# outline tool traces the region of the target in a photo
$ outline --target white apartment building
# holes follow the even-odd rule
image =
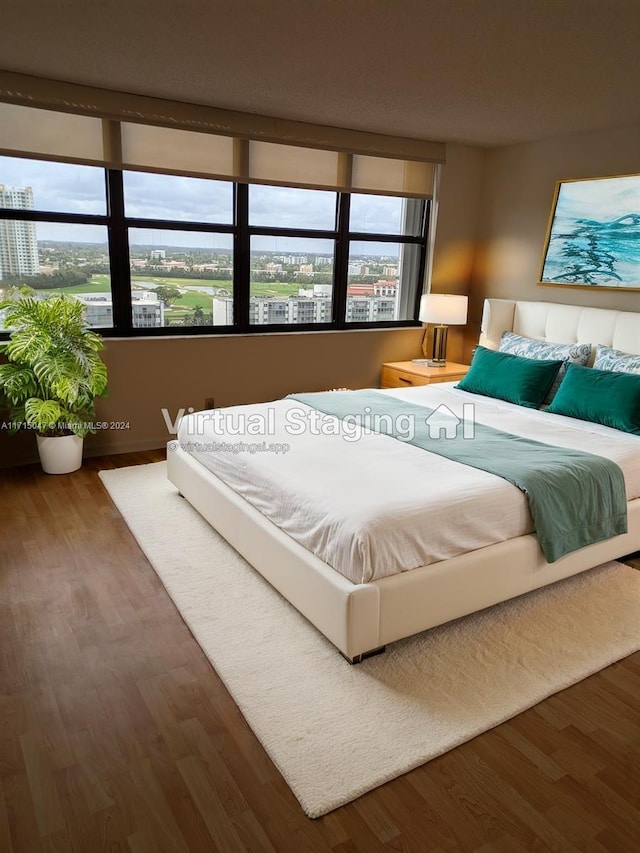
[[[213,326],[233,325],[233,300],[231,296],[214,296],[212,302],[212,308]]]
[[[153,291],[137,291],[132,294],[132,315],[134,328],[151,328],[164,326],[164,305],[157,297]],[[113,327],[113,309],[111,297],[105,294],[97,293],[89,293],[87,294],[77,294],[77,298],[85,305],[85,320],[90,327]]]
[[[346,318],[347,322],[370,322],[392,320],[396,319],[395,313],[396,307],[396,301],[395,296],[389,297],[379,297],[356,296],[352,297],[347,297],[346,308]]]
[[[302,295],[303,291],[297,296],[283,297],[251,297],[249,321],[252,325],[326,323],[331,322],[332,316],[332,301],[330,292],[325,295]],[[370,322],[396,319],[396,295],[389,297],[347,297],[346,316],[348,322]],[[233,301],[231,297],[213,297],[213,325],[230,325],[233,320]]]
[[[292,297],[251,297],[250,302],[250,312],[249,319],[250,323],[255,325],[280,324],[301,324],[331,322],[331,300],[324,297]]]
[[[39,263],[36,223],[32,222],[13,220],[0,220],[0,280],[9,276],[31,276],[36,275],[40,272]],[[31,187],[15,188],[0,184],[0,206],[7,209],[26,210],[34,209],[33,191]]]
[[[397,281],[379,281],[374,283],[374,296],[389,296],[395,299],[397,292]]]

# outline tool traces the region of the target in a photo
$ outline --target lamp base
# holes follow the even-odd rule
[[[446,367],[446,354],[448,326],[443,324],[439,324],[433,326],[433,340],[431,353],[428,353],[427,340],[428,330],[426,330],[423,338],[422,347],[423,354],[429,366],[436,367]]]

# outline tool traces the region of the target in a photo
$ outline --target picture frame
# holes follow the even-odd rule
[[[633,291],[640,291],[640,174],[560,181],[556,183],[538,281],[538,285]]]

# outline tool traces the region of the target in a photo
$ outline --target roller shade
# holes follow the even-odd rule
[[[98,118],[50,111],[45,109],[36,109],[8,103],[0,103],[0,152],[28,156],[44,156],[56,159],[100,163],[104,161],[103,148],[103,131],[102,120]]]
[[[231,137],[123,122],[120,126],[121,132],[121,152],[123,168],[182,173],[227,178],[235,178],[234,161],[234,141]]]
[[[433,191],[434,167],[432,163],[400,160],[396,159],[355,155],[353,161],[351,180],[349,189],[354,192],[416,197],[431,197]]]
[[[326,151],[287,145],[251,141],[249,144],[247,181],[250,182],[323,188],[334,188],[338,186],[340,175],[340,158],[346,156],[334,151]]]

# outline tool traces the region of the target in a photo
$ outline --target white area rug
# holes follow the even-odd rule
[[[164,463],[100,472],[104,484],[196,638],[234,698],[248,722],[310,817],[317,817],[455,747],[640,648],[640,572],[615,562],[390,646],[385,654],[351,667],[326,639],[276,592],[181,498],[166,478]]]

